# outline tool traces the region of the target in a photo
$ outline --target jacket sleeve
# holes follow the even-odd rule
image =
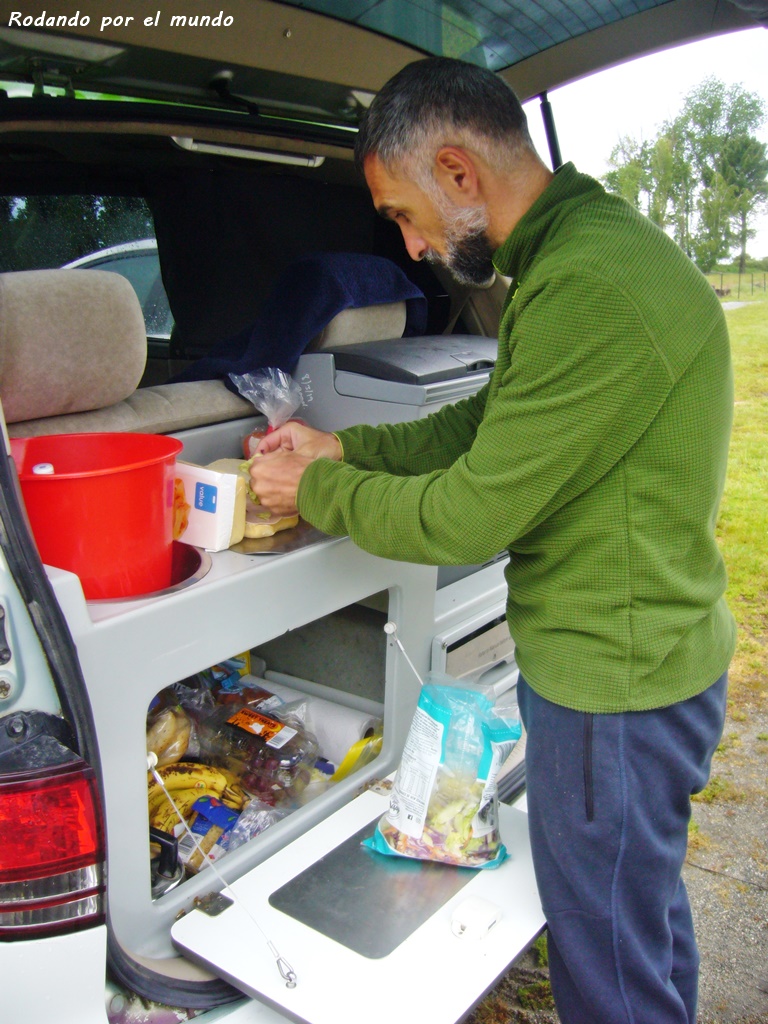
[[[417,475],[448,467],[462,454],[470,449],[483,416],[488,388],[487,384],[476,394],[453,405],[446,405],[427,417],[411,421],[373,426],[363,425],[345,429],[337,432],[344,454],[343,461],[361,469],[376,470],[398,475]]]
[[[486,560],[512,544],[597,481],[619,461],[652,421],[670,389],[670,377],[640,314],[619,289],[577,271],[544,283],[520,305],[517,301],[506,310],[502,328],[508,352],[502,353],[484,403],[485,412],[470,446],[459,454],[446,443],[440,460],[427,450],[427,432],[415,427],[413,436],[425,443],[422,451],[398,458],[397,466],[426,467],[418,476],[396,476],[388,441],[362,468],[321,459],[307,468],[299,488],[298,503],[301,515],[328,534],[348,534],[360,547],[387,558],[431,564],[462,564]],[[408,424],[378,436],[392,438],[392,446],[409,443]]]

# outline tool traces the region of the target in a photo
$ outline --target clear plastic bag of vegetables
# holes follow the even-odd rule
[[[423,685],[393,786],[389,809],[381,818],[366,845],[381,853],[474,868],[497,867],[508,855],[499,833],[497,780],[499,771],[522,734],[514,689],[497,699],[492,689],[432,674]]]

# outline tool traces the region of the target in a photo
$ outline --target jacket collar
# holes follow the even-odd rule
[[[572,163],[566,163],[557,170],[552,181],[521,218],[505,241],[494,253],[493,262],[497,272],[519,283],[547,237],[563,216],[574,208],[603,194],[602,185],[588,175],[579,173]]]

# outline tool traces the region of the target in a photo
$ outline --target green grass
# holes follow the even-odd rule
[[[712,775],[706,787],[697,794],[691,796],[692,801],[710,804],[716,801],[742,802],[745,798],[745,793],[730,782],[717,775]]]
[[[765,701],[768,660],[766,633],[768,598],[768,502],[766,498],[768,475],[768,300],[761,291],[741,308],[726,311],[733,353],[735,388],[734,421],[726,486],[718,524],[718,536],[727,566],[729,579],[727,597],[738,624],[738,645],[731,671],[731,707],[737,718],[744,705]]]
[[[517,994],[520,1005],[523,1009],[538,1010],[545,1010],[554,1009],[554,1000],[552,996],[550,985],[548,981],[544,980],[520,988]]]
[[[731,732],[723,736],[717,748],[717,753],[723,753],[729,750],[739,747],[741,744],[741,738],[738,732]]]

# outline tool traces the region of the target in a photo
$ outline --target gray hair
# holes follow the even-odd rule
[[[432,180],[434,157],[442,146],[455,145],[474,150],[497,172],[508,171],[524,150],[535,151],[529,134],[526,115],[515,93],[501,78],[490,70],[451,58],[435,57],[417,61],[406,66],[386,83],[374,99],[361,124],[355,145],[355,161],[361,172],[366,158],[375,154],[388,170],[404,169],[423,187],[428,188]]]

